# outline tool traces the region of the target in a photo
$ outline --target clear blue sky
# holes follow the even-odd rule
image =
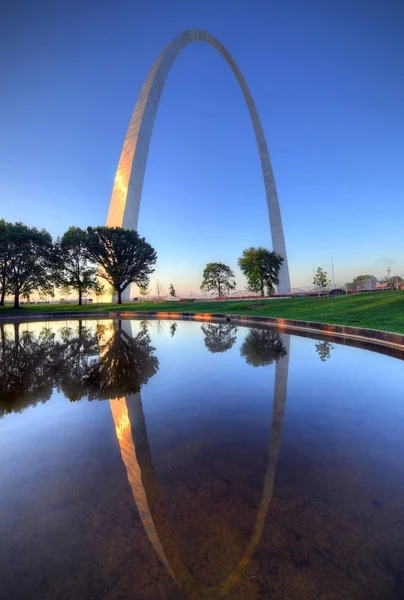
[[[404,3],[400,0],[308,0],[304,1],[236,0],[106,0],[16,1],[1,4],[0,15],[0,217],[46,228],[56,237],[72,224],[80,226],[104,224],[117,163],[128,123],[144,78],[159,52],[177,33],[191,26],[206,29],[220,40],[237,61],[255,99],[267,137],[279,193],[293,286],[310,284],[313,263],[329,269],[334,255],[336,281],[345,281],[363,271],[385,276],[387,267],[404,276]],[[198,290],[204,265],[209,261],[222,261],[235,268],[242,249],[250,245],[271,245],[263,183],[249,115],[234,77],[221,56],[206,44],[192,44],[181,53],[169,75],[155,123],[143,193],[139,231],[158,249],[157,277],[185,293]],[[238,272],[238,288],[245,286]]]

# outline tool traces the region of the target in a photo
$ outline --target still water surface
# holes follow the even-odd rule
[[[172,321],[102,321],[98,320],[0,325],[0,600],[131,599],[400,599],[404,598],[404,361],[335,342],[289,335],[272,329],[237,327],[227,323]]]

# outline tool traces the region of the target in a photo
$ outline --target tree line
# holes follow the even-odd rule
[[[122,294],[131,283],[136,283],[140,289],[146,289],[157,258],[156,250],[136,231],[117,227],[89,227],[85,230],[78,227],[71,227],[60,237],[54,240],[48,231],[27,226],[22,223],[8,223],[0,218],[0,305],[4,305],[5,297],[11,294],[14,298],[14,308],[19,308],[21,298],[28,299],[34,293],[53,295],[56,288],[62,289],[64,293],[77,292],[80,306],[84,295],[92,291],[98,294],[111,292],[117,295],[118,303],[122,303]]]
[[[284,261],[284,257],[274,251],[261,247],[251,247],[244,250],[241,257],[237,261],[240,269],[246,278],[248,290],[261,296],[270,295],[274,292],[275,286],[279,285],[279,272]],[[231,268],[223,263],[219,262],[211,263],[207,264],[203,272],[203,277],[200,289],[203,291],[216,291],[219,297],[227,296],[230,292],[236,288],[235,275]]]
[[[10,223],[0,218],[0,305],[4,305],[6,296],[14,296],[14,308],[19,308],[21,298],[28,300],[32,294],[54,295],[56,289],[60,289],[63,295],[77,293],[79,306],[86,294],[93,292],[97,295],[110,293],[116,295],[118,304],[122,303],[122,293],[133,283],[138,285],[141,296],[147,293],[150,277],[157,259],[156,251],[137,231],[116,227],[101,226],[84,229],[73,226],[54,241],[48,231],[28,226],[20,222]],[[279,274],[284,258],[275,252],[262,247],[251,247],[244,250],[237,263],[247,280],[248,290],[262,296],[271,294],[279,283]],[[206,264],[200,290],[216,291],[220,298],[236,288],[234,273],[230,267],[220,262]],[[172,283],[169,290],[172,297],[177,296]]]

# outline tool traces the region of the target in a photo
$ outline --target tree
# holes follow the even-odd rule
[[[174,298],[175,296],[176,298],[176,292],[174,288],[172,282],[169,287],[169,292],[170,296]]]
[[[138,285],[139,293],[143,296],[145,296],[149,294],[149,292],[150,292],[148,283],[145,285]]]
[[[34,290],[49,294],[53,293],[56,274],[60,265],[50,234],[44,229],[40,230],[28,227],[22,223],[9,224],[9,255],[6,284],[9,293],[14,294],[14,308],[19,308],[20,296],[28,297]]]
[[[87,228],[87,251],[91,260],[100,265],[99,276],[107,281],[118,294],[118,304],[122,304],[122,293],[131,283],[135,283],[140,287],[147,286],[150,274],[154,271],[153,266],[157,259],[156,251],[146,240],[138,235],[137,231],[116,227],[112,228],[101,226]]]
[[[248,283],[248,290],[252,292],[253,293],[260,294],[261,292],[261,277],[259,267],[256,265],[254,265],[251,270],[247,283]],[[258,298],[258,304],[260,303],[259,296]]]
[[[245,359],[248,364],[255,367],[266,366],[278,361],[287,355],[287,351],[283,343],[279,333],[271,329],[250,329],[240,349],[240,353]]]
[[[242,255],[238,260],[238,265],[245,276],[250,290],[258,290],[263,298],[265,294],[265,287],[270,294],[272,289],[279,284],[279,275],[280,269],[284,261],[284,257],[274,251],[271,251],[262,247],[251,247],[244,250]]]
[[[324,290],[330,282],[327,278],[327,272],[326,272],[320,267],[318,267],[317,271],[313,279],[313,284],[318,290],[320,296],[320,292],[324,291]]]
[[[209,323],[201,325],[201,329],[205,337],[205,345],[211,353],[222,353],[232,348],[237,339],[237,328],[235,325],[228,323]]]
[[[10,224],[6,222],[2,219],[0,219],[0,306],[4,306],[5,298],[7,291],[7,275],[9,266],[10,254],[10,247],[9,238],[10,228]]]
[[[89,262],[89,255],[87,249],[87,233],[79,227],[70,227],[64,234],[61,239],[57,241],[63,263],[63,267],[60,273],[60,284],[64,287],[66,291],[74,290],[78,292],[78,304],[82,306],[82,296],[92,290],[99,292],[99,286],[97,280],[98,267]]]
[[[354,278],[353,281],[347,284],[347,290],[361,290],[365,289],[372,290],[374,289],[377,283],[377,278],[372,275],[364,274],[366,275],[360,275]]]
[[[224,292],[227,295],[230,290],[234,290],[236,286],[233,271],[226,265],[222,263],[208,263],[203,272],[203,279],[200,288],[202,290],[213,291],[217,291],[220,298]]]
[[[160,297],[163,295],[164,291],[164,287],[163,283],[159,280],[157,280],[155,286],[158,300],[160,300]]]

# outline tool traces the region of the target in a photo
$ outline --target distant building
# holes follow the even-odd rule
[[[375,287],[375,291],[380,291],[394,289],[399,289],[403,290],[404,288],[404,282],[400,282],[399,281],[398,286],[393,282],[384,282],[382,283],[378,282]]]

